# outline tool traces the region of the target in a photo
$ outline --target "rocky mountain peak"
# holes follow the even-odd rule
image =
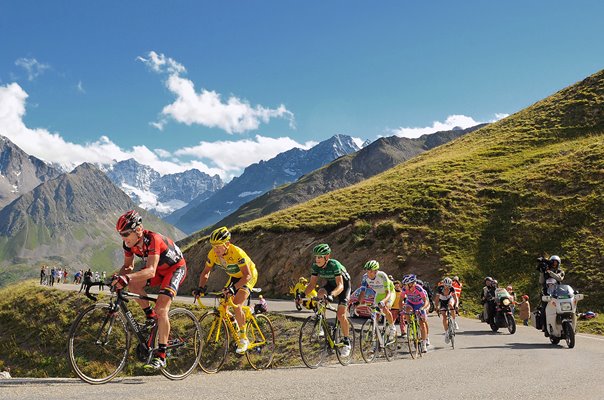
[[[61,171],[47,164],[43,161],[27,154],[6,137],[0,135],[0,208],[6,205],[21,195],[30,191],[41,183],[54,178],[60,175]]]

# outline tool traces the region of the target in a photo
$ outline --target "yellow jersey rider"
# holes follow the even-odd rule
[[[206,291],[206,284],[214,267],[222,268],[229,275],[229,279],[223,289],[226,295],[230,295],[234,296],[233,301],[236,305],[235,312],[235,318],[239,327],[240,342],[236,350],[236,354],[244,354],[249,344],[246,334],[246,321],[245,314],[242,308],[257,281],[258,275],[257,270],[255,265],[245,251],[230,242],[231,234],[226,227],[220,227],[212,232],[210,236],[210,243],[213,248],[209,251],[205,267],[200,276],[199,283],[199,287],[194,293],[197,295]]]

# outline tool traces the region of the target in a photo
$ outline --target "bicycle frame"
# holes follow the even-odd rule
[[[213,322],[208,332],[208,339],[210,339],[214,334],[217,341],[222,327],[221,322],[224,321],[228,329],[230,337],[236,342],[239,342],[240,338],[239,333],[230,317],[234,315],[229,312],[229,308],[233,309],[238,306],[233,301],[233,297],[231,296],[225,297],[222,292],[213,292],[207,294],[216,296],[215,300],[218,304],[214,306],[214,310],[218,312],[221,318],[214,321]],[[258,324],[257,321],[252,312],[250,306],[244,305],[242,308],[245,314],[246,320],[254,326],[256,332],[260,334],[261,338],[261,342],[253,342],[248,345],[248,352],[256,347],[266,345],[267,341]],[[199,296],[196,299],[198,305],[202,305]]]
[[[332,350],[337,346],[334,337],[335,329],[338,323],[337,318],[334,327],[329,327],[329,324],[325,315],[326,310],[330,310],[336,312],[338,311],[323,300],[319,300],[317,303],[317,307],[314,311],[316,317],[320,320],[320,325],[323,330],[329,346]],[[332,328],[334,329],[332,333]]]
[[[380,348],[384,348],[386,344],[390,344],[397,340],[395,337],[393,341],[386,343],[384,339],[386,335],[385,328],[387,324],[387,320],[385,314],[376,306],[371,307],[371,316],[373,331],[377,336]],[[378,321],[378,316],[383,316],[383,322],[381,327]]]
[[[111,291],[112,294],[109,300],[109,308],[107,317],[99,329],[99,337],[107,323],[113,324],[114,319],[110,317],[120,310],[126,318],[130,330],[134,332],[142,349],[137,348],[137,354],[142,362],[145,354],[147,363],[152,359],[154,352],[157,348],[153,347],[158,329],[157,321],[153,321],[152,325],[144,324],[140,324],[134,317],[127,305],[131,298],[145,300],[156,303],[158,298],[138,294],[119,289],[116,290],[112,288]],[[95,283],[88,286],[85,295],[93,301],[97,301],[97,297],[89,293],[90,288],[98,284]],[[165,348],[168,350],[182,346],[184,343],[170,344]],[[107,331],[107,335],[111,333],[112,327],[111,325]],[[149,336],[144,335],[149,331]]]

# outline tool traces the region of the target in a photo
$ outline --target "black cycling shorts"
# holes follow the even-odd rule
[[[338,301],[338,305],[343,305],[347,306],[350,296],[351,290],[350,286],[350,282],[348,280],[344,280],[343,282],[344,284],[344,288],[341,293],[337,296]],[[336,284],[327,283],[324,287],[324,288],[327,292],[327,294],[331,293],[337,286]]]

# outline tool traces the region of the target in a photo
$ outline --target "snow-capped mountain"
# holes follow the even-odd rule
[[[232,213],[245,203],[276,187],[296,180],[305,174],[317,169],[339,157],[359,150],[358,146],[351,137],[344,135],[336,135],[307,150],[296,148],[286,151],[267,161],[261,161],[247,167],[241,176],[235,178],[221,189],[206,200],[195,199],[188,205],[165,218],[169,222],[185,232],[190,233],[212,224]]]
[[[162,176],[150,167],[139,163],[133,159],[118,162],[112,166],[106,167],[105,172],[112,182],[118,186],[136,203],[141,207],[159,216],[165,216],[185,206],[195,198],[205,199],[223,186],[223,182],[218,175],[212,176],[195,169],[190,170],[180,173],[166,175]]]
[[[41,160],[33,156],[27,154],[7,138],[0,135],[0,209],[23,194],[27,193],[40,184],[61,175],[61,171],[53,167]]]

